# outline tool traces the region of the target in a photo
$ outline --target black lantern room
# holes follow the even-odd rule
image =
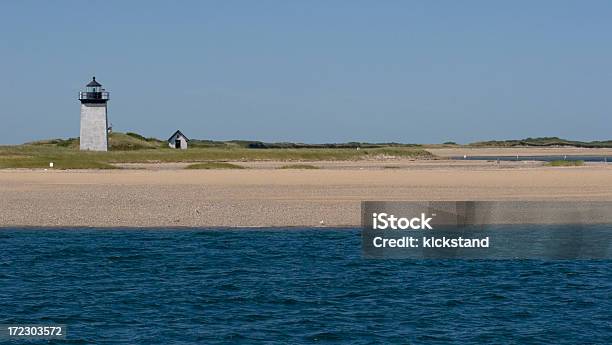
[[[83,103],[106,103],[109,99],[109,92],[102,88],[102,85],[96,81],[95,75],[90,82],[86,86],[86,90],[79,93],[79,100]]]

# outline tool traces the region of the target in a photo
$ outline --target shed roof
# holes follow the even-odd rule
[[[170,142],[174,137],[179,135],[183,137],[187,141],[189,141],[189,137],[188,139],[180,130],[177,130],[177,131],[173,133],[169,139],[166,141]]]

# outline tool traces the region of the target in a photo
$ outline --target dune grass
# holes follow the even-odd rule
[[[574,160],[570,161],[566,160],[557,160],[555,161],[548,162],[547,161],[546,166],[560,167],[573,166],[580,166],[584,165],[584,161],[580,160]]]
[[[164,142],[153,139],[148,139],[141,136],[135,133],[129,133],[129,132],[125,134],[121,133],[112,133],[109,137],[109,147],[111,151],[123,151],[134,150],[151,149],[162,148],[168,145]]]
[[[314,165],[308,164],[292,164],[288,165],[284,165],[278,168],[279,169],[320,169],[319,167]]]
[[[478,147],[514,147],[518,146],[541,147],[572,147],[595,148],[608,148],[612,147],[612,140],[584,142],[582,141],[569,140],[556,137],[541,137],[537,138],[529,138],[517,140],[496,140],[476,142],[470,144],[467,146]]]
[[[49,163],[54,163],[54,169],[112,169],[116,168],[105,159],[104,153],[90,152],[81,152],[75,149],[60,147],[44,147],[29,145],[23,145],[21,146],[0,146],[0,168],[49,168]]]
[[[214,142],[217,144],[201,147],[191,147],[186,150],[177,150],[169,148],[166,142],[151,138],[146,138],[134,133],[112,133],[109,138],[109,152],[80,152],[78,138],[44,140],[21,145],[9,146],[0,146],[0,168],[48,168],[53,161],[56,169],[109,169],[114,168],[113,164],[128,163],[153,163],[176,162],[194,163],[203,162],[271,160],[276,161],[320,161],[374,159],[381,157],[412,158],[429,158],[434,156],[423,148],[408,146],[387,146],[359,149],[342,147],[300,148],[252,148],[239,145],[234,142]]]
[[[202,169],[206,170],[219,169],[245,169],[245,167],[238,165],[230,163],[224,162],[202,162],[204,163],[199,163],[191,164],[186,167],[186,169]]]
[[[206,161],[252,161],[263,160],[286,161],[320,161],[373,159],[380,157],[413,158],[418,157],[429,158],[433,156],[426,151],[416,148],[379,148],[364,150],[342,149],[259,149],[237,148],[192,148],[185,150],[178,150],[167,148],[130,150],[102,152],[83,152],[75,148],[55,146],[35,145],[21,145],[19,146],[0,146],[0,168],[47,168],[50,162],[54,162],[56,168],[65,169],[111,169],[115,163],[147,163],[180,162],[194,163]]]

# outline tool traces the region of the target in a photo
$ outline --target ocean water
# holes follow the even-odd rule
[[[0,324],[29,323],[68,324],[68,339],[26,342],[50,344],[235,344],[246,343],[287,344],[313,343],[383,344],[426,343],[442,344],[465,343],[566,344],[609,343],[612,338],[612,261],[462,260],[368,260],[361,257],[361,237],[358,229],[196,230],[2,229],[0,233]]]

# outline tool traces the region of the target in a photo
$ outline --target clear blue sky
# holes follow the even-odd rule
[[[434,143],[451,140],[463,143],[477,140],[553,136],[583,140],[612,139],[612,1],[264,1],[4,1],[0,2],[0,145],[46,138],[79,136],[78,92],[93,75],[110,91],[109,116],[115,130],[165,138],[178,128],[192,138],[314,142],[383,141]]]

